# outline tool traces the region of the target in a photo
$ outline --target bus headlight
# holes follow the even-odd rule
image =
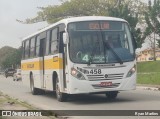
[[[131,77],[136,71],[136,65],[135,65],[128,71],[130,72],[128,72],[126,77]]]
[[[74,68],[71,68],[71,75],[80,80],[85,80],[85,78],[82,73],[81,73]]]

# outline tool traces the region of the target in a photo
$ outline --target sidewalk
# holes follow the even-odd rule
[[[150,90],[156,91],[160,91],[160,85],[156,85],[144,84],[137,84],[137,89]]]

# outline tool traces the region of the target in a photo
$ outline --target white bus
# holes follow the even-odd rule
[[[68,95],[73,94],[85,94],[104,93],[107,97],[111,99],[116,98],[119,91],[132,90],[136,88],[136,65],[135,52],[136,44],[134,38],[132,37],[128,23],[124,20],[119,18],[96,16],[87,16],[85,17],[79,17],[67,18],[60,21],[25,38],[22,43],[23,51],[21,64],[22,74],[22,79],[24,83],[30,86],[32,94],[36,95],[41,93],[45,90],[56,91],[56,96],[59,101],[65,101]]]

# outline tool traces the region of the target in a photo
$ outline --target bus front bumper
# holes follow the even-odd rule
[[[72,94],[81,94],[98,93],[104,93],[108,91],[120,91],[135,90],[136,88],[136,76],[135,73],[132,77],[116,80],[110,80],[96,81],[80,80],[77,79],[73,77],[72,78],[71,82],[70,80],[70,85],[69,85],[67,93]]]

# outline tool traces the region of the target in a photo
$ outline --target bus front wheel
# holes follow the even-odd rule
[[[60,89],[58,80],[56,80],[56,94],[57,100],[61,102],[65,102],[67,99],[67,94],[61,92]]]
[[[107,92],[106,95],[108,99],[115,99],[117,97],[118,93],[118,91],[109,91],[111,92]]]

